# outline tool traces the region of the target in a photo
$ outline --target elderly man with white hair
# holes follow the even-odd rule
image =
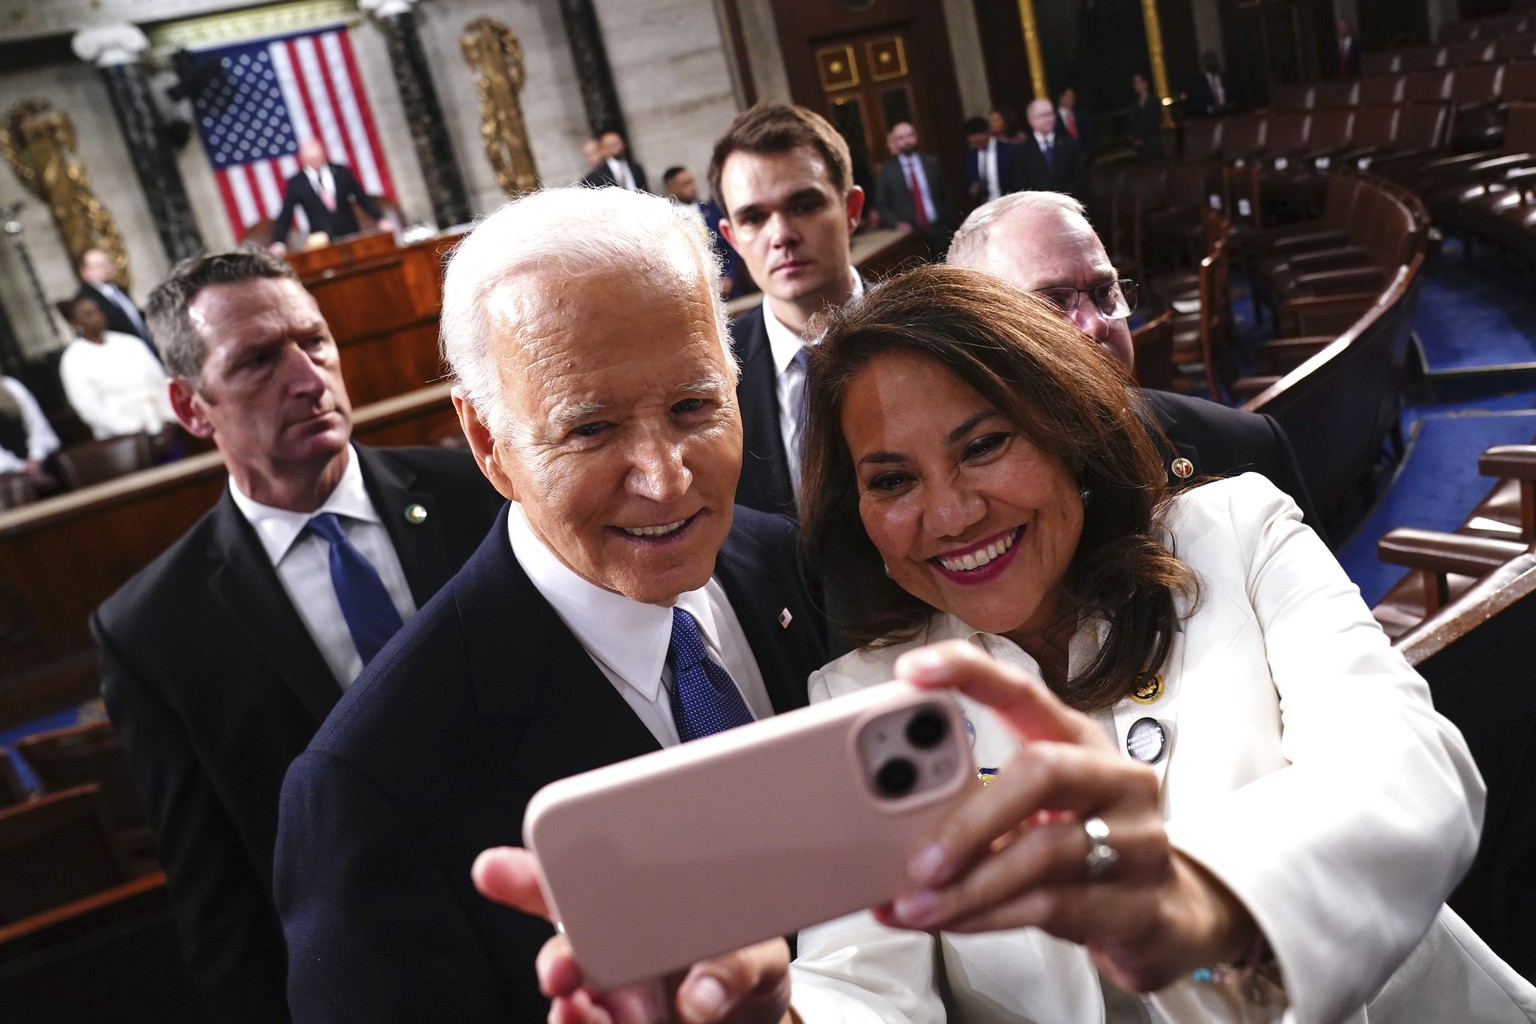
[[[1120,278],[1079,201],[1061,192],[1021,191],[990,201],[974,210],[954,236],[947,260],[952,265],[985,271],[1048,300],[1129,374],[1134,368],[1133,342],[1127,320],[1136,303],[1136,282]],[[1168,469],[1170,485],[1178,486],[1210,476],[1234,476],[1246,471],[1260,472],[1295,500],[1312,529],[1323,532],[1287,437],[1274,418],[1229,408],[1214,402],[1169,392],[1138,388],[1147,413],[1169,443],[1156,436]]]
[[[483,899],[471,884],[471,864],[486,847],[519,844],[526,801],[549,781],[805,704],[807,674],[827,659],[823,630],[798,569],[792,523],[733,505],[743,441],[715,260],[701,221],[688,209],[641,193],[612,189],[553,189],[518,199],[484,221],[452,256],[444,286],[441,343],[458,382],[453,400],[477,463],[509,503],[476,555],[373,661],[286,776],[274,884],[290,953],[290,1002],[295,1021],[533,1021],[548,1013],[534,972],[537,950],[554,933],[547,922]],[[782,980],[788,951],[779,939],[722,965]]]

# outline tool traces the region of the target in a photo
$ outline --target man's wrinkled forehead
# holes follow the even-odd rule
[[[1001,220],[988,232],[985,269],[1028,291],[1059,286],[1083,287],[1085,282],[1114,278],[1114,268],[1092,227],[1082,218],[1067,211],[1022,211]]]

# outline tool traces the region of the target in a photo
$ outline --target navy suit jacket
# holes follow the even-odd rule
[[[1295,500],[1309,526],[1327,542],[1291,446],[1282,428],[1271,416],[1234,409],[1206,400],[1164,391],[1137,389],[1154,419],[1172,444],[1172,450],[1163,448],[1171,486],[1196,482],[1205,477],[1228,477],[1251,471],[1260,473]],[[1171,461],[1181,456],[1192,462],[1193,472],[1183,480],[1171,471]]]
[[[731,324],[733,346],[741,365],[737,396],[743,427],[743,464],[736,495],[737,504],[764,511],[794,515],[796,511],[790,466],[784,447],[777,401],[777,374],[765,324],[766,308],[761,304],[737,317]]]
[[[1052,158],[1049,165],[1032,132],[1026,132],[1024,141],[1019,146],[1025,187],[1030,190],[1051,191],[1070,194],[1082,201],[1087,200],[1087,163],[1082,150],[1077,142],[1063,132],[1053,134]]]
[[[1025,186],[1018,145],[1001,140],[996,141],[998,183],[1001,195],[1005,195],[1023,190]],[[983,163],[985,150],[968,149],[965,162],[966,176],[966,191],[973,203],[978,205],[988,200]]]
[[[101,656],[101,691],[157,837],[183,956],[218,1021],[280,1022],[286,1020],[286,953],[270,891],[280,787],[289,762],[300,754],[343,692],[290,601],[253,529],[226,490],[222,500],[174,545],[105,601],[90,622]],[[356,446],[366,488],[396,549],[417,606],[421,608],[473,552],[503,504],[467,453],[428,448],[377,450]],[[414,525],[403,514],[414,503],[427,509],[427,517]]]
[[[358,233],[360,228],[352,203],[356,203],[377,220],[383,216],[383,210],[375,200],[367,194],[354,174],[344,165],[332,163],[330,167],[335,187],[335,210],[328,210],[310,182],[308,175],[302,170],[289,179],[285,188],[283,204],[274,222],[274,241],[286,243],[296,208],[302,208],[308,219],[310,233],[325,231],[333,241]]]
[[[290,950],[290,1000],[297,1021],[537,1021],[548,1013],[533,971],[535,956],[553,929],[544,921],[493,903],[473,890],[471,862],[486,847],[521,843],[523,814],[532,793],[550,781],[659,749],[656,740],[533,585],[511,552],[504,513],[475,556],[375,659],[290,770],[284,786],[276,864],[276,896]],[[826,641],[797,566],[795,529],[788,520],[739,508],[715,569],[756,657],[776,712],[805,705],[807,674],[826,661]],[[621,879],[593,878],[593,885],[623,884]],[[741,785],[772,785],[772,779],[742,780]]]

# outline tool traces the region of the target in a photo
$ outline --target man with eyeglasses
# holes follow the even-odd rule
[[[1130,373],[1135,362],[1128,319],[1137,302],[1135,281],[1119,278],[1082,205],[1070,196],[1057,192],[1025,191],[1001,197],[976,208],[955,234],[947,259],[951,265],[986,271],[1052,302],[1073,323]],[[1147,409],[1171,444],[1164,448],[1171,486],[1210,476],[1230,476],[1249,471],[1263,474],[1295,500],[1309,525],[1322,534],[1292,449],[1281,427],[1271,417],[1233,409],[1211,401],[1158,390],[1137,389]]]

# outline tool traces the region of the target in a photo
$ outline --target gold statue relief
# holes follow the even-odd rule
[[[519,94],[524,82],[523,50],[515,33],[499,21],[483,16],[469,23],[460,38],[463,55],[475,78],[480,102],[482,143],[499,185],[509,196],[538,188],[538,177],[520,104]]]
[[[73,123],[64,112],[53,110],[47,100],[29,99],[12,106],[0,124],[0,151],[25,188],[50,209],[73,264],[77,265],[84,252],[94,247],[107,251],[116,266],[118,284],[126,290],[131,284],[124,243],[112,217],[96,196],[83,164],[75,154],[76,135]]]

